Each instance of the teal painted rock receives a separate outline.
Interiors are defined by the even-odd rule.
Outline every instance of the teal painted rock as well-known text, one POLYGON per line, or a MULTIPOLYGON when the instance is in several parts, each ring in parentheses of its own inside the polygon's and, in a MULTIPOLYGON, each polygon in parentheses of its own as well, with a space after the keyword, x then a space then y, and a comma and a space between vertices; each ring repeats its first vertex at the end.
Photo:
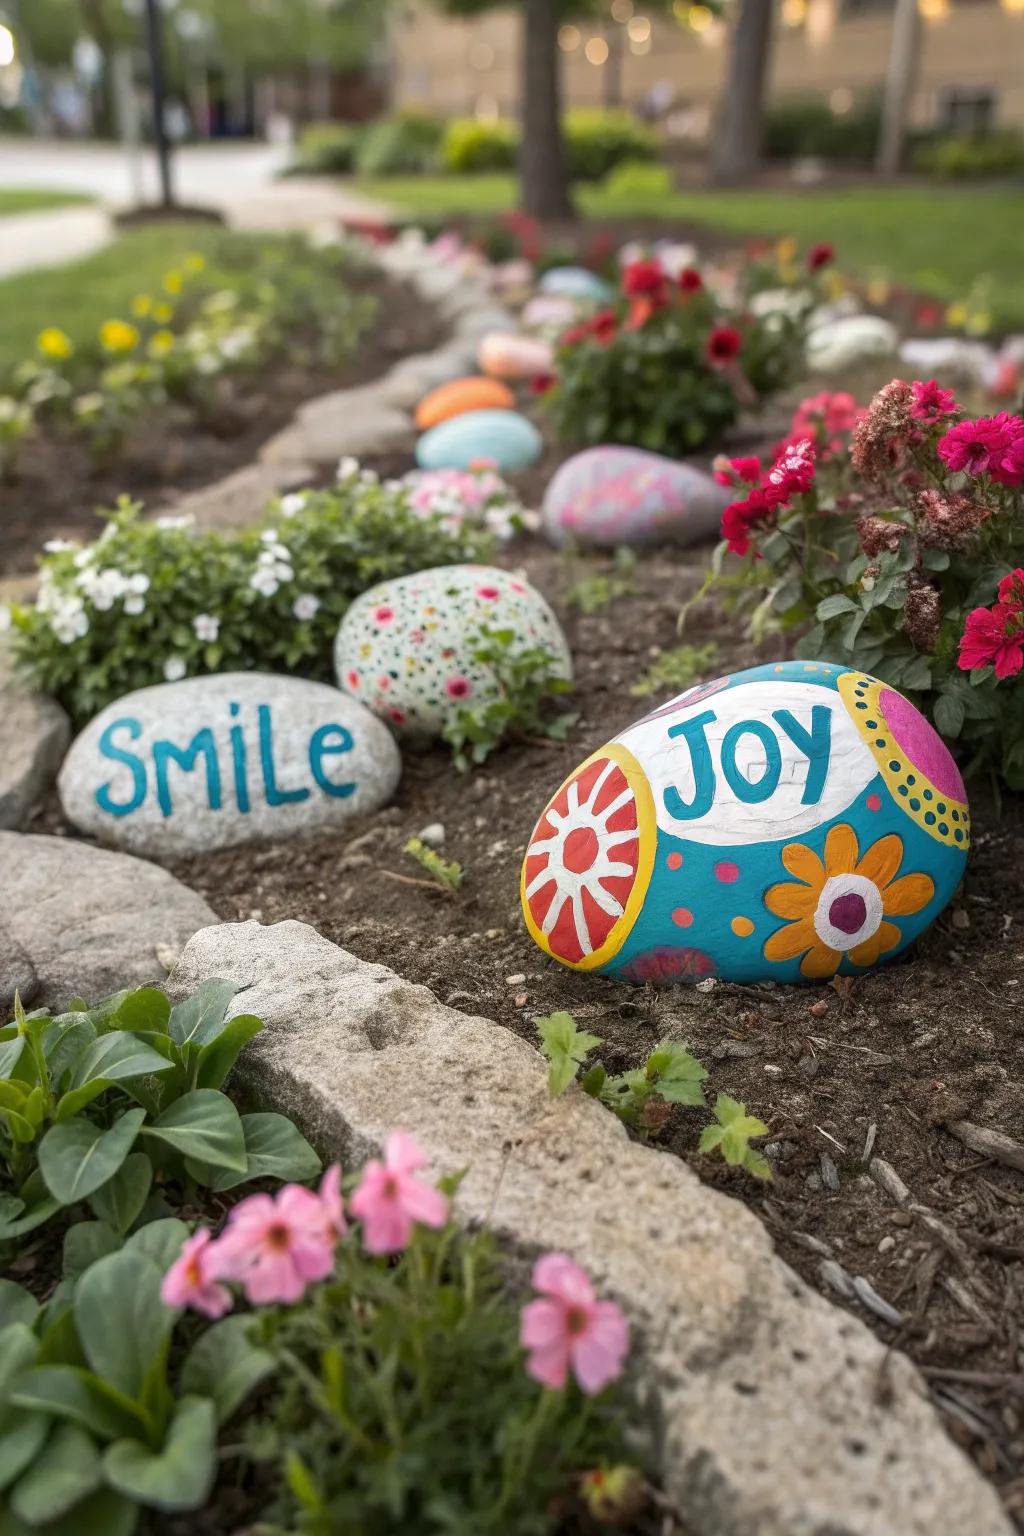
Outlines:
POLYGON ((556 676, 572 679, 571 655, 558 621, 542 595, 525 581, 503 569, 466 564, 435 568, 379 584, 361 596, 347 609, 336 639, 334 658, 338 685, 385 720, 400 734, 434 738, 462 707, 474 708, 500 695, 499 683, 492 665, 477 658, 488 630, 512 631, 512 654, 539 647, 549 653, 556 676))
POLYGON ((678 983, 717 977, 735 982, 829 980, 837 974, 856 976, 895 956, 924 931, 946 906, 964 875, 971 823, 962 780, 949 751, 923 715, 898 692, 866 674, 825 663, 791 662, 760 666, 691 689, 620 734, 572 773, 546 807, 531 837, 523 864, 521 894, 528 931, 546 953, 569 967, 635 982, 678 983))
POLYGON ((423 434, 416 446, 417 465, 425 469, 451 468, 464 470, 488 464, 502 473, 525 469, 536 462, 542 452, 542 439, 536 427, 525 417, 514 411, 490 409, 469 412, 443 422, 423 434))
POLYGON ((65 815, 80 831, 125 850, 159 859, 263 840, 320 834, 385 805, 399 781, 401 762, 392 737, 371 712, 333 687, 288 676, 245 672, 213 674, 141 689, 120 698, 95 717, 73 742, 57 783, 65 815))
POLYGON ((611 296, 611 290, 608 284, 596 274, 588 269, 576 266, 554 267, 544 273, 539 282, 540 292, 546 295, 557 296, 598 304, 607 303, 611 296))
POLYGON ((584 450, 564 462, 547 485, 541 510, 545 535, 556 545, 571 541, 585 546, 610 547, 667 542, 685 544, 718 535, 723 510, 735 493, 717 485, 711 477, 689 465, 643 450, 624 446, 604 445, 584 450))

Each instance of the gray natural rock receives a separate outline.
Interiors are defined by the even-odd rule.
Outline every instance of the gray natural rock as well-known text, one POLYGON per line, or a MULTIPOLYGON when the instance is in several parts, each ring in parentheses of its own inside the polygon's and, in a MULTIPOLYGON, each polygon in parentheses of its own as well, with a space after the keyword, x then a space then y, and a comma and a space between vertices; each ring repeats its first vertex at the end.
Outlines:
POLYGON ((570 1252, 628 1311, 634 1324, 638 1372, 658 1398, 664 1435, 662 1471, 666 1491, 694 1536, 1012 1536, 995 1492, 947 1437, 912 1364, 806 1285, 776 1257, 768 1233, 748 1209, 705 1185, 675 1156, 630 1141, 615 1116, 578 1090, 551 1102, 543 1062, 527 1043, 490 1021, 461 1014, 381 966, 361 962, 298 922, 267 928, 251 923, 206 929, 188 944, 168 984, 178 997, 212 976, 230 977, 243 988, 231 1007, 263 1017, 267 1027, 241 1058, 249 1084, 349 1166, 377 1149, 390 1127, 403 1126, 422 1142, 434 1172, 468 1168, 458 1193, 458 1212, 465 1221, 488 1222, 521 1261, 549 1247, 570 1252))
POLYGON ((256 462, 231 473, 210 485, 182 497, 172 505, 173 516, 189 516, 199 528, 232 528, 249 526, 260 517, 272 497, 308 484, 316 475, 315 465, 287 457, 279 462, 256 462))
POLYGON ((379 382, 357 388, 334 391, 311 400, 300 408, 291 424, 266 442, 260 450, 260 460, 265 465, 299 461, 317 464, 332 463, 342 456, 361 456, 384 451, 409 436, 410 424, 407 416, 390 404, 379 382))
POLYGON ((361 703, 326 685, 272 674, 226 672, 143 689, 122 697, 94 718, 74 741, 58 779, 64 812, 78 829, 122 848, 160 858, 286 836, 310 835, 380 808, 391 797, 400 776, 400 756, 389 731, 361 703))
POLYGON ((27 688, 16 678, 5 646, 0 648, 0 714, 3 748, 0 758, 0 828, 17 828, 24 825, 35 803, 50 788, 70 738, 70 723, 65 712, 55 700, 27 688))
POLYGON ((0 841, 0 1018, 4 1013, 4 990, 12 979, 29 990, 33 1004, 61 1008, 76 994, 95 1001, 119 988, 163 979, 160 954, 177 954, 197 930, 218 920, 200 896, 155 865, 67 838, 2 832, 0 841), (14 957, 10 972, 5 965, 10 954, 14 957))
POLYGON ((16 941, 4 922, 0 921, 0 1025, 4 1024, 13 1012, 15 997, 19 996, 23 1005, 30 1007, 39 989, 38 978, 31 960, 23 948, 16 941))

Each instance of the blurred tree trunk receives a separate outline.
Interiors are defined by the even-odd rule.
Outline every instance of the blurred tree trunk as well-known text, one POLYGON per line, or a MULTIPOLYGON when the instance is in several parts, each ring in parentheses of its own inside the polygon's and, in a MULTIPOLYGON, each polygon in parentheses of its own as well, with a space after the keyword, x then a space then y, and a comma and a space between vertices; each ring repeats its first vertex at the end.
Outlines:
POLYGON ((739 0, 738 13, 732 36, 724 98, 716 127, 711 159, 712 176, 721 182, 738 181, 753 175, 760 166, 762 142, 762 124, 771 46, 774 0, 739 0))
POLYGON ((609 50, 609 55, 604 68, 604 106, 611 109, 619 109, 623 103, 623 71, 624 53, 623 42, 624 28, 613 21, 605 30, 604 34, 609 50))
POLYGON ((888 176, 897 175, 903 163, 908 122, 916 80, 920 51, 921 26, 917 0, 896 0, 876 166, 879 173, 888 176))
POLYGON ((93 93, 96 110, 95 128, 101 137, 114 137, 116 118, 113 77, 114 65, 114 43, 101 0, 79 0, 86 29, 101 52, 103 61, 102 72, 93 93))
POLYGON ((558 0, 522 0, 523 21, 522 58, 521 144, 519 153, 520 199, 523 211, 539 220, 573 217, 561 123, 560 75, 557 39, 558 19, 558 0))

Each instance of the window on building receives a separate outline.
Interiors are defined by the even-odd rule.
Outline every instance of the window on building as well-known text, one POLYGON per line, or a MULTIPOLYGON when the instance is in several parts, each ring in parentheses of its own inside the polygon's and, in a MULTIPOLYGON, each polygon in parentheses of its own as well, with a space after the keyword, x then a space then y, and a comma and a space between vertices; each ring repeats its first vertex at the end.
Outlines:
POLYGON ((984 134, 991 130, 995 122, 996 97, 993 89, 985 87, 948 87, 940 90, 938 98, 937 125, 944 131, 957 134, 984 134))

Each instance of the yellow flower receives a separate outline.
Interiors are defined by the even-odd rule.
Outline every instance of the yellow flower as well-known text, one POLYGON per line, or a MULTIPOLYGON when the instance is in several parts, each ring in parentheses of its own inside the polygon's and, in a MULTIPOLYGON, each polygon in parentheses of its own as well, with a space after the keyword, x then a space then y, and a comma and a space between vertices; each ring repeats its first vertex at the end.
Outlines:
POLYGON ((165 325, 172 319, 174 311, 172 306, 165 301, 159 301, 153 305, 152 312, 152 317, 158 324, 165 325))
POLYGON ((162 358, 173 349, 175 342, 174 333, 167 329, 163 329, 156 332, 150 340, 147 349, 150 356, 156 358, 162 358))
POLYGON ((196 274, 201 272, 205 269, 206 263, 206 259, 199 253, 193 252, 187 254, 184 259, 182 264, 186 271, 192 274, 196 274))
POLYGON ((183 278, 181 273, 176 270, 171 270, 164 275, 163 282, 164 290, 169 294, 176 295, 181 292, 183 284, 183 278))
POLYGON ((992 317, 990 311, 979 309, 969 316, 966 322, 965 328, 970 335, 986 335, 992 325, 992 317))
POLYGON ((877 278, 872 280, 867 284, 866 293, 869 303, 879 306, 885 305, 889 300, 891 293, 891 285, 887 280, 877 278))
POLYGON ((154 303, 148 294, 139 294, 132 300, 131 309, 132 314, 137 318, 145 318, 150 314, 154 303))
POLYGON ((845 957, 857 966, 870 967, 903 939, 900 928, 884 918, 917 914, 932 900, 935 889, 931 876, 917 871, 895 878, 903 856, 903 840, 893 833, 878 839, 859 860, 858 838, 852 826, 840 824, 828 831, 823 860, 810 848, 797 842, 784 846, 781 856, 783 865, 798 882, 772 885, 764 897, 769 912, 789 920, 766 940, 763 956, 770 961, 785 962, 802 955, 800 970, 806 978, 819 979, 832 977, 845 957))
POLYGON ((100 328, 99 336, 103 348, 111 352, 128 352, 133 350, 139 342, 139 330, 129 323, 115 319, 104 322, 100 328))
POLYGON ((789 265, 794 261, 798 248, 797 240, 790 235, 779 239, 775 245, 775 254, 780 264, 789 265))
POLYGON ((946 317, 947 323, 955 327, 962 327, 965 323, 967 319, 968 313, 966 305, 962 301, 949 306, 946 313, 946 317))
POLYGON ((65 332, 57 327, 48 327, 40 332, 36 340, 37 348, 45 357, 56 360, 69 358, 73 353, 74 349, 72 341, 65 332))
POLYGON ((824 289, 826 297, 831 300, 836 300, 846 292, 847 285, 844 276, 834 268, 826 269, 823 277, 824 289))

